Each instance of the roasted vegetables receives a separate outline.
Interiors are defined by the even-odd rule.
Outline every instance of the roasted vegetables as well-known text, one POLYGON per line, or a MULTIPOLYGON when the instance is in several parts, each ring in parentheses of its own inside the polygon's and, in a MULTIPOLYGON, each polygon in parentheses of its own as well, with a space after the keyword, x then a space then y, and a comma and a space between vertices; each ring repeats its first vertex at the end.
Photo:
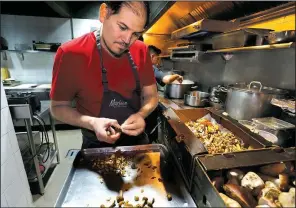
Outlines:
POLYGON ((220 130, 218 125, 215 125, 206 119, 198 119, 200 120, 186 122, 185 124, 204 145, 209 153, 211 154, 220 153, 225 153, 232 152, 241 151, 246 149, 243 144, 241 140, 237 138, 234 134, 228 131, 223 131, 223 132, 220 130))

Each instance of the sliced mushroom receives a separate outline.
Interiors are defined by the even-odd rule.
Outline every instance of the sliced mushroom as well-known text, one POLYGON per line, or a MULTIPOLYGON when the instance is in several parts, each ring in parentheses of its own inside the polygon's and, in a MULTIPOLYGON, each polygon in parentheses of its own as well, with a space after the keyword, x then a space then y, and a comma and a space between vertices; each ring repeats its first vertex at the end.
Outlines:
POLYGON ((247 189, 234 184, 226 184, 222 187, 225 191, 226 195, 235 200, 243 207, 254 207, 258 204, 257 203, 255 199, 247 189))
POLYGON ((270 181, 266 181, 265 184, 265 188, 272 188, 280 190, 279 189, 279 188, 274 182, 270 181))
POLYGON ((251 192, 253 196, 258 196, 260 192, 264 187, 265 186, 264 182, 256 173, 252 172, 248 172, 242 179, 241 181, 241 185, 244 187, 248 188, 251 192))
POLYGON ((280 203, 276 202, 273 200, 269 198, 265 197, 261 197, 260 199, 259 197, 258 204, 259 205, 268 205, 270 207, 279 207, 279 208, 281 207, 280 203))
POLYGON ((236 208, 241 208, 240 204, 236 201, 230 198, 224 194, 223 193, 219 193, 220 196, 224 202, 227 207, 236 208))
POLYGON ((265 197, 273 200, 273 201, 277 200, 281 192, 281 191, 276 188, 270 188, 266 187, 263 189, 262 190, 260 194, 260 197, 265 197))
POLYGON ((284 207, 295 207, 295 188, 292 188, 288 191, 290 192, 282 192, 279 196, 279 201, 282 206, 282 207, 286 208, 284 207))
POLYGON ((271 177, 266 175, 261 174, 257 174, 264 180, 262 181, 269 181, 274 183, 281 191, 285 191, 288 190, 289 186, 289 176, 286 174, 279 174, 278 178, 271 177))

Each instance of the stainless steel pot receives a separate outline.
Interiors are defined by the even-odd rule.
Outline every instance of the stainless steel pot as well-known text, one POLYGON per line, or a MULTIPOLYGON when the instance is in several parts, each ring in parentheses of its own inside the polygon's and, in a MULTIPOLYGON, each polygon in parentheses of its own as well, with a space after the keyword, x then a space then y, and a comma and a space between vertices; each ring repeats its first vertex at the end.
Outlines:
POLYGON ((170 98, 180 99, 184 98, 184 95, 185 93, 194 89, 197 87, 193 81, 189 80, 183 80, 182 84, 177 81, 172 82, 174 83, 168 84, 166 85, 165 94, 170 98))
POLYGON ((226 111, 232 119, 241 120, 249 120, 253 118, 258 118, 272 115, 273 105, 272 107, 271 102, 272 98, 283 98, 287 92, 285 90, 277 89, 269 87, 263 87, 261 83, 256 81, 252 81, 249 85, 245 86, 241 84, 237 85, 232 85, 234 86, 228 88, 226 103, 226 111))
POLYGON ((210 95, 209 93, 198 91, 192 91, 187 94, 186 92, 184 96, 184 101, 185 105, 188 105, 194 107, 202 107, 206 105, 208 101, 208 99, 210 95))

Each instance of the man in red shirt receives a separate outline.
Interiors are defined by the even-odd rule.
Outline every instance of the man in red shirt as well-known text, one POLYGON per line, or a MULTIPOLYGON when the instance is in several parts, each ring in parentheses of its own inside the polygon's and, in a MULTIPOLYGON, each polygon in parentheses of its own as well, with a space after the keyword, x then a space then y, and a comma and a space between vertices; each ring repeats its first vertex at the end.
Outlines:
POLYGON ((54 61, 51 94, 51 112, 56 119, 74 126, 78 126, 82 128, 83 141, 82 148, 88 148, 145 144, 149 141, 144 132, 145 126, 145 118, 156 108, 158 101, 158 96, 150 57, 148 47, 142 42, 137 40, 142 34, 146 28, 148 22, 149 12, 149 7, 148 2, 141 2, 111 2, 103 3, 100 8, 99 19, 102 24, 100 30, 86 34, 62 45, 58 50, 54 61), (76 109, 71 107, 72 100, 76 100, 76 109))

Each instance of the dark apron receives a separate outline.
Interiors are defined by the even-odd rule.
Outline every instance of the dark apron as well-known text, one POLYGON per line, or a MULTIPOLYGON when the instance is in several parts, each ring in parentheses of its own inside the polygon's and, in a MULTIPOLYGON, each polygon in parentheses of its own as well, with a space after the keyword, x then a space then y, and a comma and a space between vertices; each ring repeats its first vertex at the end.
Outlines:
MULTIPOLYGON (((98 30, 96 37, 97 46, 100 56, 101 69, 102 74, 103 94, 101 108, 98 117, 102 117, 112 119, 116 119, 120 125, 132 114, 136 113, 140 110, 141 106, 141 90, 139 76, 137 71, 137 67, 134 62, 129 51, 128 53, 128 57, 131 67, 136 83, 136 89, 133 91, 131 99, 125 98, 118 93, 114 91, 112 91, 108 88, 107 71, 103 64, 102 51, 100 41, 100 34, 98 30)), ((96 136, 94 132, 87 129, 82 128, 83 142, 82 149, 91 148, 109 147, 120 146, 128 146, 135 145, 148 144, 149 140, 146 134, 144 132, 138 136, 130 136, 122 133, 120 138, 116 142, 115 144, 111 144, 99 141, 96 136)))

